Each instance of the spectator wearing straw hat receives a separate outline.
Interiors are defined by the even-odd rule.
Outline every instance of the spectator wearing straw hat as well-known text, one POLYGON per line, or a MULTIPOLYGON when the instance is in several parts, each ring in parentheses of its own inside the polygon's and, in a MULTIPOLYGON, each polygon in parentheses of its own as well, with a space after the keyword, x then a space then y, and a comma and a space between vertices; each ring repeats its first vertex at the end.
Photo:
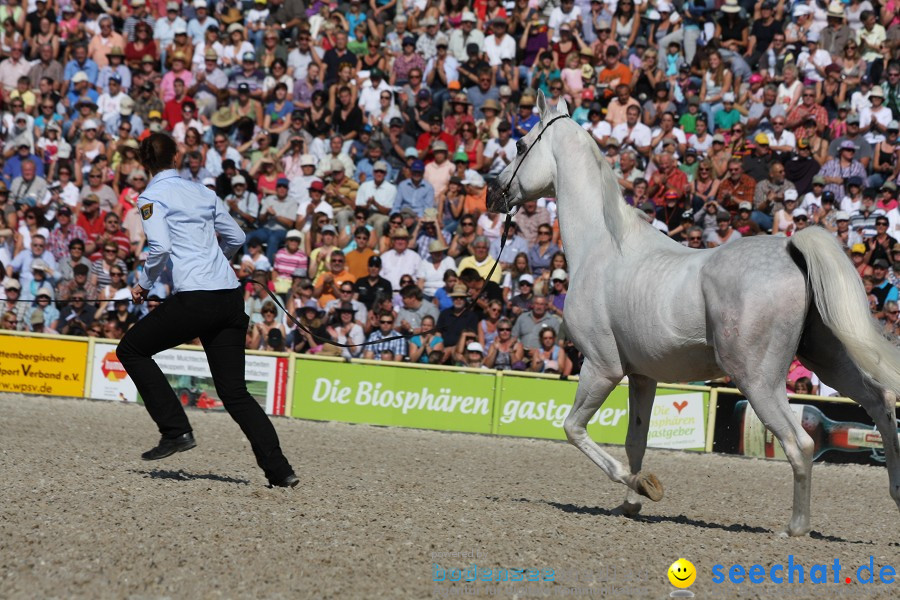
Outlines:
POLYGON ((433 208, 427 208, 422 218, 418 220, 412 233, 413 246, 423 261, 428 261, 430 254, 430 245, 432 241, 439 240, 447 244, 451 239, 451 235, 442 230, 439 223, 437 209, 433 208))
POLYGON ((399 280, 404 275, 416 275, 422 260, 415 251, 409 248, 409 232, 406 228, 401 226, 393 230, 391 234, 391 248, 381 255, 382 263, 382 270, 381 275, 390 282, 394 290, 400 290, 399 280))
POLYGON ((449 183, 450 179, 454 174, 456 170, 455 165, 448 160, 449 153, 448 146, 443 140, 437 140, 432 147, 432 151, 434 159, 432 162, 426 162, 423 178, 427 182, 433 186, 435 198, 445 191, 449 183))
POLYGON ((437 292, 444 285, 444 276, 446 272, 451 270, 455 271, 456 265, 455 260, 447 255, 448 246, 444 240, 434 239, 427 245, 428 257, 422 261, 416 274, 417 284, 423 291, 426 299, 430 302, 437 292))
POLYGON ((468 60, 470 55, 466 50, 470 44, 475 46, 475 55, 480 54, 484 41, 485 37, 483 32, 477 28, 477 16, 469 10, 464 10, 461 16, 459 28, 453 29, 449 39, 449 50, 458 61, 462 63, 468 60))
POLYGON ((440 331, 445 344, 444 361, 448 360, 453 353, 455 347, 464 333, 469 331, 474 337, 481 317, 480 311, 467 309, 467 299, 469 295, 467 287, 463 282, 456 283, 449 295, 452 299, 453 303, 452 307, 441 311, 438 319, 436 328, 440 331))

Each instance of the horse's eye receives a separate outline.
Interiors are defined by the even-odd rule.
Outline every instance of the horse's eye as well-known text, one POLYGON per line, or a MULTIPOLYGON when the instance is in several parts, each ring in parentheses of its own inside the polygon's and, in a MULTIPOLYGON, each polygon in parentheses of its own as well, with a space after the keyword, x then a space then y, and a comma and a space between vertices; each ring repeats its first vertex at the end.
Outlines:
POLYGON ((522 140, 520 140, 516 142, 517 154, 522 155, 526 152, 527 148, 525 142, 522 140))

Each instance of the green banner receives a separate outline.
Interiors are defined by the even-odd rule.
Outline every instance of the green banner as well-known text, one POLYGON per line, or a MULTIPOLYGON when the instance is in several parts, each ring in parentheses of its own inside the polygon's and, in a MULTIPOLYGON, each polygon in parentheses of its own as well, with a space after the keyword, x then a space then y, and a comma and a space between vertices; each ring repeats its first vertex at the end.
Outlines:
POLYGON ((487 371, 483 374, 418 368, 368 365, 297 359, 290 416, 307 419, 326 420, 477 433, 491 433, 493 401, 496 377, 493 371, 487 371))
MULTIPOLYGON (((495 416, 495 434, 550 439, 566 439, 563 424, 574 401, 577 382, 504 375, 501 380, 501 393, 495 416)), ((649 447, 703 450, 705 445, 706 418, 708 403, 708 393, 658 388, 651 419, 648 441, 649 447)), ((588 424, 588 432, 592 439, 601 444, 624 444, 628 425, 628 386, 617 386, 588 424)))

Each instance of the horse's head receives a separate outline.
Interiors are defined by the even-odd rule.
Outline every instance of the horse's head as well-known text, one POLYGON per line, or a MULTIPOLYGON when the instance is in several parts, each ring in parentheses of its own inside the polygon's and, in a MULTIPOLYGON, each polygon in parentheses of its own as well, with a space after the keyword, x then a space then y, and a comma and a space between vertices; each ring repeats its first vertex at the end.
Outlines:
POLYGON ((568 117, 568 110, 565 100, 561 98, 555 108, 549 105, 543 93, 538 90, 537 103, 540 113, 540 121, 523 137, 516 143, 517 157, 506 166, 492 185, 488 194, 487 207, 492 212, 509 212, 513 208, 529 200, 554 195, 554 181, 556 166, 551 150, 550 136, 553 130, 550 126, 558 119, 568 117))

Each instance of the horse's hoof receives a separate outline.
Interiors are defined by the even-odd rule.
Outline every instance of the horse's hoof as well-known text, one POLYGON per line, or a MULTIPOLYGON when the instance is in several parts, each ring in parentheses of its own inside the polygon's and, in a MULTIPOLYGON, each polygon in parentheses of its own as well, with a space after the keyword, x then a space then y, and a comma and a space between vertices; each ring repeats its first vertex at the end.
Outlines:
POLYGON ((641 510, 642 506, 641 504, 636 504, 625 501, 619 506, 612 510, 612 514, 618 516, 622 516, 630 518, 633 518, 638 516, 641 510))
POLYGON ((811 530, 811 527, 797 528, 793 528, 789 525, 786 529, 782 530, 777 535, 782 538, 795 537, 801 537, 808 536, 811 530))
POLYGON ((637 476, 635 491, 653 501, 658 501, 662 499, 664 494, 663 487, 655 475, 639 473, 637 476))

